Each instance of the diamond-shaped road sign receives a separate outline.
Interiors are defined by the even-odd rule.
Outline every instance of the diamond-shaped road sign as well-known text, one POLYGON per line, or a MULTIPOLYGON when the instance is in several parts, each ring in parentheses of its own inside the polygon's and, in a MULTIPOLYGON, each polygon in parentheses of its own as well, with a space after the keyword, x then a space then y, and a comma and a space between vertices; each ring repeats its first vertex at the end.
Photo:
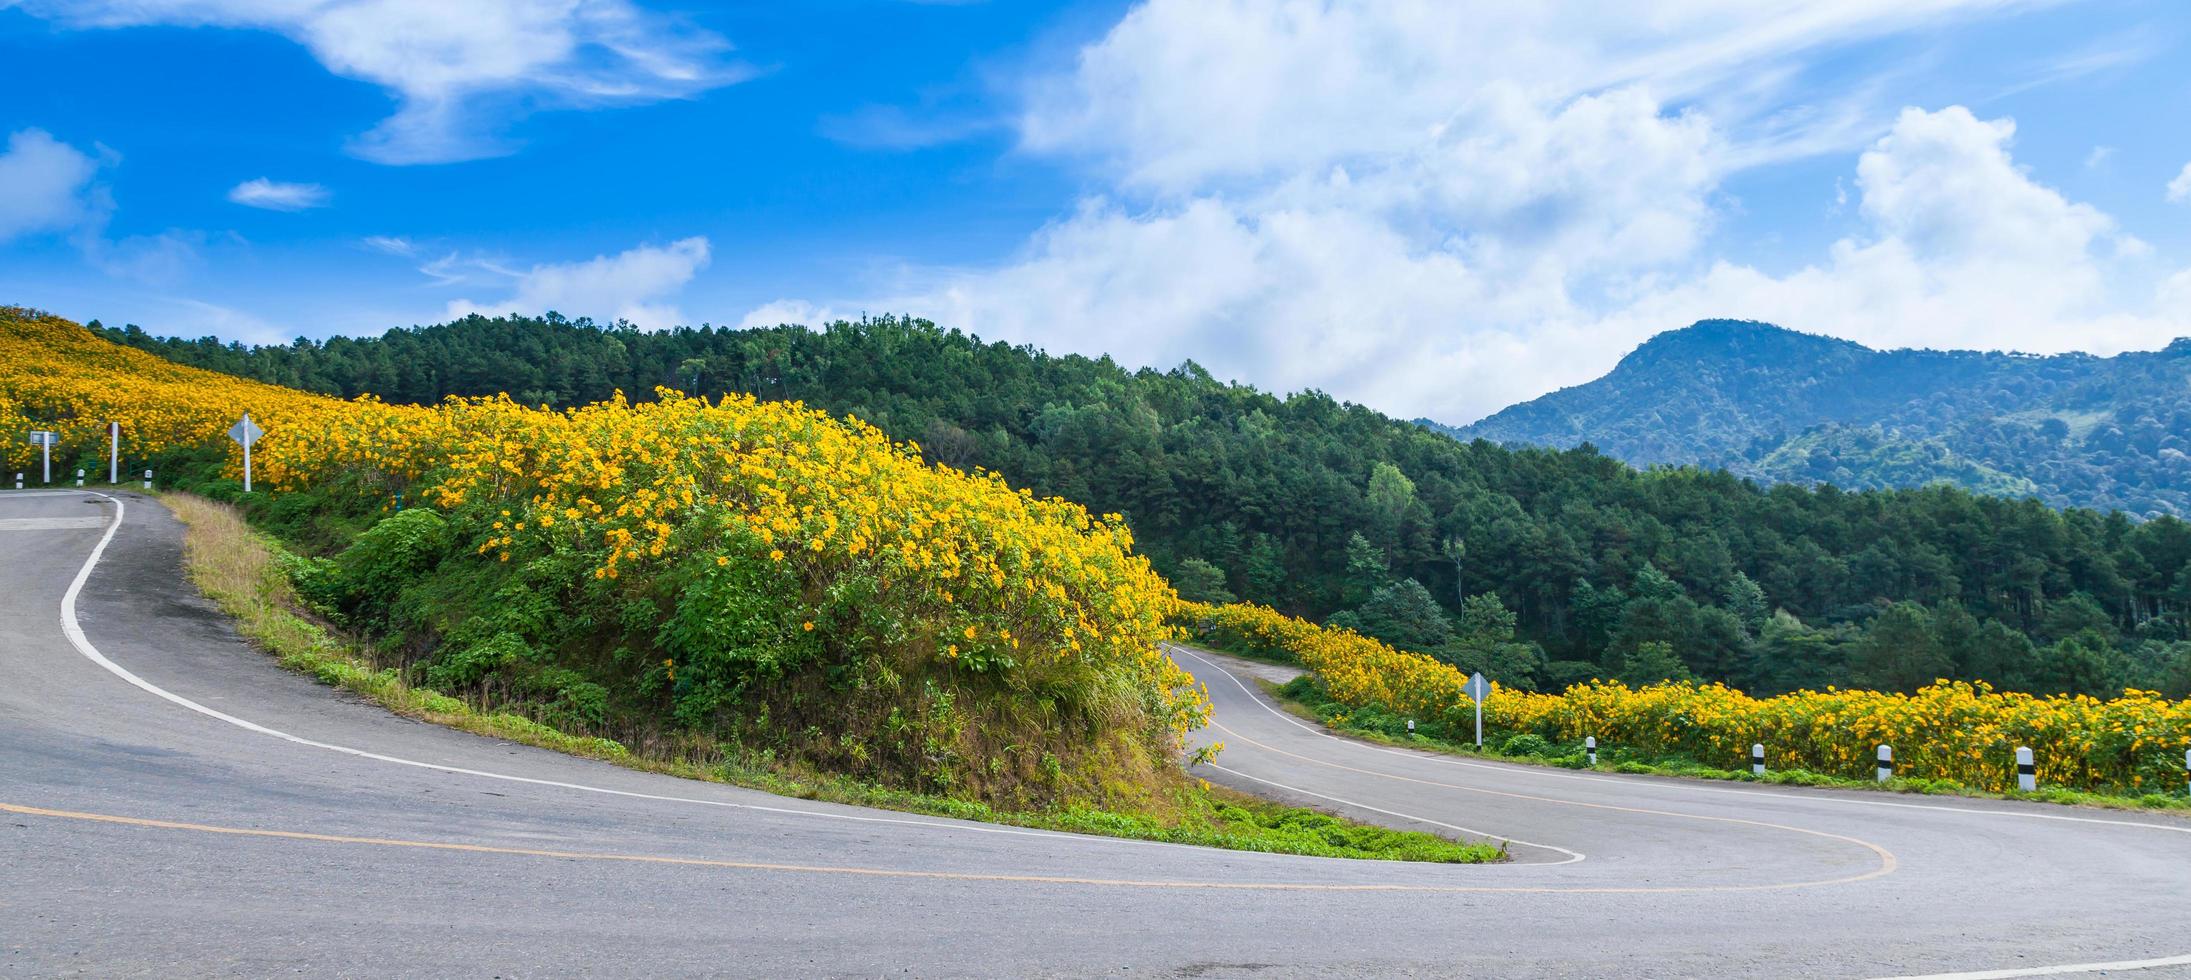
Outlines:
POLYGON ((1479 704, 1485 700, 1495 689, 1495 684, 1487 679, 1482 673, 1478 672, 1473 674, 1464 686, 1463 693, 1479 704))
POLYGON ((263 430, 252 421, 249 415, 245 414, 240 421, 229 429, 227 435, 241 446, 248 448, 264 434, 263 430))

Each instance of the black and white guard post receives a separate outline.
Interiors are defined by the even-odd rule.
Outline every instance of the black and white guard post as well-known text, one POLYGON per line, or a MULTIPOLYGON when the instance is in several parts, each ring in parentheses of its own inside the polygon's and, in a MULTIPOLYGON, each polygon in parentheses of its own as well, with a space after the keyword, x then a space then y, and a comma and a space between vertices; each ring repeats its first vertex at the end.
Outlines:
POLYGON ((76 479, 75 483, 76 487, 80 488, 84 486, 85 478, 85 471, 80 468, 76 471, 76 479))
POLYGON ((152 489, 153 470, 147 468, 143 475, 143 489, 148 490, 152 489))
POLYGON ((57 433, 47 430, 33 430, 28 433, 28 441, 41 447, 42 465, 42 484, 51 485, 51 450, 57 439, 57 433))
POLYGON ((264 433, 262 429, 256 425, 246 412, 239 422, 228 431, 229 437, 243 448, 244 473, 243 488, 245 493, 252 492, 252 446, 264 433))
POLYGON ((1750 752, 1751 771, 1754 776, 1764 776, 1766 771, 1765 765, 1764 748, 1761 743, 1753 743, 1750 752))
MULTIPOLYGON (((1594 768, 1597 764, 1597 741, 1595 736, 1587 736, 1585 740, 1586 759, 1587 765, 1594 768)), ((2191 752, 2187 752, 2187 765, 2191 765, 2191 752)))
POLYGON ((1409 718, 1406 722, 1406 728, 1410 735, 1413 735, 1415 731, 1415 721, 1409 718))
POLYGON ((2030 748, 2020 746, 2015 749, 2016 766, 2018 775, 2018 788, 2024 792, 2034 792, 2036 788, 2036 770, 2033 753, 2030 748))
POLYGON ((1892 778, 1894 770, 1893 751, 1891 745, 1882 744, 1877 747, 1877 763, 1876 778, 1878 782, 1885 783, 1892 778))
POLYGON ((1496 687, 1480 672, 1474 672, 1464 687, 1464 694, 1471 698, 1475 709, 1475 746, 1480 749, 1483 744, 1483 703, 1496 687))
POLYGON ((20 471, 15 474, 15 484, 14 489, 19 490, 24 489, 24 474, 20 471))

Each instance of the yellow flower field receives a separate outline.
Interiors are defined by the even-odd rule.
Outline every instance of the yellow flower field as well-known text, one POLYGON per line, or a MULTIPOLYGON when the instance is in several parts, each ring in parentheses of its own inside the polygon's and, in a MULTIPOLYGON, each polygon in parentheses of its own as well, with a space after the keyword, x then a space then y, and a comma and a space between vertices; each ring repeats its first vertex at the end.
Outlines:
POLYGON ((238 477, 241 455, 223 434, 247 410, 268 433, 254 450, 256 489, 277 494, 309 488, 374 501, 406 500, 482 516, 478 555, 505 562, 553 552, 585 554, 600 589, 649 578, 679 566, 710 570, 739 561, 793 575, 803 607, 779 611, 789 643, 854 637, 964 670, 1006 674, 1049 667, 1090 670, 1123 682, 1175 736, 1203 723, 1208 704, 1200 688, 1159 652, 1174 595, 1133 546, 1123 519, 1012 489, 997 475, 927 465, 915 445, 894 444, 874 427, 789 404, 734 397, 713 402, 665 392, 661 401, 638 405, 617 401, 560 411, 526 408, 505 398, 453 400, 428 408, 332 399, 188 368, 101 340, 74 323, 20 309, 0 309, 0 429, 10 439, 0 452, 11 471, 36 463, 21 431, 48 427, 62 434, 57 457, 103 454, 107 421, 119 421, 129 459, 223 446, 238 477))
MULTIPOLYGON (((1900 777, 1947 780, 1999 792, 2015 788, 2014 748, 2033 748, 2042 786, 2120 793, 2184 792, 2184 750, 2191 745, 2191 701, 2171 701, 2151 692, 2128 691, 2114 700, 1995 692, 1983 684, 1941 682, 1909 695, 1862 691, 1804 691, 1760 700, 1719 684, 1668 683, 1634 690, 1618 682, 1594 681, 1554 695, 1498 689, 1484 703, 1486 729, 1533 733, 1555 741, 1595 736, 1603 747, 1627 747, 1653 756, 1682 756, 1728 769, 1745 769, 1750 745, 1764 743, 1770 766, 1861 778, 1872 775, 1877 744, 1893 745, 1900 777)), ((1178 619, 1208 630, 1216 641, 1248 652, 1290 655, 1324 679, 1334 700, 1357 709, 1374 705, 1405 716, 1458 722, 1473 709, 1463 690, 1467 675, 1426 655, 1401 651, 1344 629, 1327 629, 1256 605, 1182 605, 1178 619)))

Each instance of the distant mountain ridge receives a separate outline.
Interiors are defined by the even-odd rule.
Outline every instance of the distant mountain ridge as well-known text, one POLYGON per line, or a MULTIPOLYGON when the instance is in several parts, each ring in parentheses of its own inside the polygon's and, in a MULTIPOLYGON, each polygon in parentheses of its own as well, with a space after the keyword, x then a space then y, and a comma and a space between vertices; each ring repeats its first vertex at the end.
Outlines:
POLYGON ((1903 349, 1886 351, 1755 321, 1707 320, 1651 338, 1596 381, 1546 394, 1460 428, 1419 420, 1457 438, 1566 448, 1586 443, 1632 464, 1695 464, 1773 482, 1829 483, 1851 489, 1918 486, 1943 481, 1983 493, 2037 497, 2051 504, 2120 509, 2144 516, 2191 513, 2191 338, 2179 338, 2162 350, 2103 357, 2079 353, 2044 356, 1997 352, 1903 349))

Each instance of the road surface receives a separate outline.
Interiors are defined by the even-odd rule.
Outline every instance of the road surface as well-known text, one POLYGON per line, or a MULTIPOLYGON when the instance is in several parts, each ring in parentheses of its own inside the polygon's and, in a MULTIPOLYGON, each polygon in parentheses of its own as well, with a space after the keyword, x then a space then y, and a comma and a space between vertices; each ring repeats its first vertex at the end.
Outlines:
POLYGON ((250 649, 180 575, 180 526, 154 502, 134 495, 0 493, 0 976, 246 975, 1439 976, 1880 976, 2148 961, 2135 976, 2191 975, 2191 820, 2028 805, 1687 782, 1478 763, 1339 740, 1283 714, 1210 654, 1176 654, 1210 686, 1226 751, 1204 775, 1225 783, 1398 826, 1510 841, 1513 861, 1495 866, 1435 866, 1262 855, 1013 829, 800 801, 646 774, 409 721, 283 670, 250 649))

